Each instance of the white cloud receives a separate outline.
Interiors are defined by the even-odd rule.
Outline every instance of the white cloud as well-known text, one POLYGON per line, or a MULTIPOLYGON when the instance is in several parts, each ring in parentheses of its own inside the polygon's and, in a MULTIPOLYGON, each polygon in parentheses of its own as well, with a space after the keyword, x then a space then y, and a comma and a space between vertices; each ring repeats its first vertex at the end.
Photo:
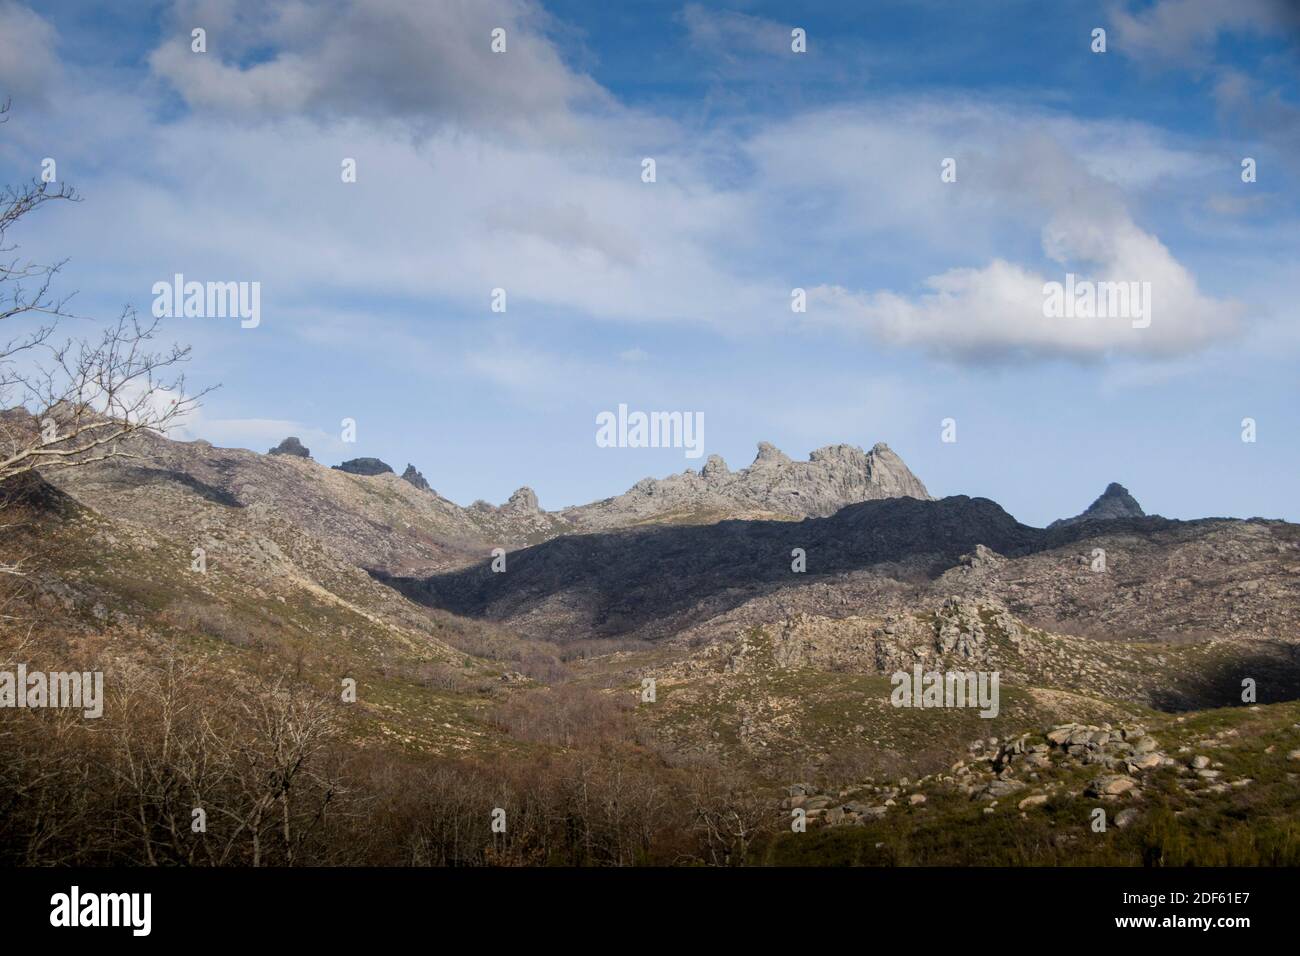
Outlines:
POLYGON ((762 17, 728 10, 709 9, 697 3, 689 3, 681 11, 681 19, 687 30, 688 40, 692 45, 725 55, 757 52, 772 55, 791 53, 791 27, 762 17))
POLYGON ((927 291, 915 297, 890 292, 852 293, 840 287, 819 287, 810 293, 810 317, 828 313, 824 321, 864 330, 892 344, 920 347, 947 358, 969 361, 1051 358, 1094 359, 1113 353, 1165 358, 1189 354, 1237 331, 1242 307, 1202 295, 1194 280, 1159 241, 1129 222, 1107 230, 1094 230, 1091 223, 1057 219, 1047 225, 1043 240, 1045 252, 1064 263, 1095 263, 1097 267, 1077 272, 1078 279, 1098 282, 1151 283, 1150 325, 1138 328, 1132 315, 1095 318, 1044 316, 1044 284, 1067 281, 1064 274, 1044 275, 998 258, 982 268, 956 268, 926 279, 927 291))
POLYGON ((40 105, 47 102, 52 87, 59 79, 61 71, 55 50, 57 39, 56 32, 51 24, 30 9, 10 0, 0 0, 0 103, 6 97, 12 97, 16 102, 40 105))
MULTIPOLYGON (((244 0, 209 0, 208 9, 178 15, 178 22, 210 21, 208 58, 224 74, 195 96, 195 111, 161 123, 130 99, 111 133, 94 119, 119 90, 65 98, 50 138, 94 134, 131 147, 106 151, 102 175, 79 184, 92 199, 72 218, 51 219, 50 247, 99 269, 123 299, 142 304, 151 283, 180 271, 192 278, 261 281, 263 328, 269 335, 327 303, 360 302, 367 332, 385 327, 385 314, 408 316, 436 309, 490 321, 489 290, 507 289, 511 321, 545 322, 547 314, 582 320, 677 324, 743 337, 798 329, 788 304, 791 287, 820 288, 807 322, 861 329, 892 345, 915 346, 968 360, 1010 355, 1094 357, 1111 351, 1150 357, 1184 353, 1233 331, 1235 308, 1203 296, 1190 272, 1128 212, 1126 195, 1202 174, 1209 160, 1140 124, 1082 120, 990 101, 902 97, 760 121, 738 132, 721 126, 705 139, 662 119, 619 108, 567 112, 561 122, 576 137, 504 136, 466 103, 437 105, 453 122, 412 137, 400 101, 384 100, 385 116, 230 116, 250 89, 243 50, 278 39, 284 46, 268 63, 310 77, 308 87, 285 86, 300 108, 328 112, 333 82, 379 83, 343 46, 374 40, 351 18, 371 16, 342 0, 320 9, 279 2, 261 28, 244 0), (1153 282, 1158 317, 1144 334, 1045 324, 1040 313, 1044 274, 1033 245, 1081 275, 1153 282), (949 155, 959 159, 959 183, 941 184, 938 163, 949 155), (658 183, 642 183, 639 159, 650 152, 658 159, 658 183), (358 161, 358 183, 341 183, 338 164, 345 155, 358 161), (1108 159, 1124 142, 1125 163, 1108 159), (221 52, 232 36, 241 54, 221 52)), ((449 22, 456 40, 466 6, 387 1, 418 30, 449 22)), ((535 379, 527 360, 482 353, 468 366, 488 378, 535 379)), ((206 83, 203 66, 186 65, 175 74, 178 84, 206 83)), ((405 337, 368 337, 367 345, 405 350, 413 326, 405 337)), ((478 53, 439 70, 479 70, 478 53)), ((529 8, 512 0, 504 9, 526 22, 529 8)), ((509 54, 535 37, 524 30, 509 54)))
POLYGON ((334 457, 350 457, 348 450, 355 447, 343 443, 337 434, 330 434, 319 428, 288 420, 264 419, 204 419, 200 417, 190 424, 184 437, 189 440, 200 437, 219 447, 245 448, 264 453, 289 436, 296 436, 310 449, 312 457, 318 461, 327 461, 334 457))
POLYGON ((1114 48, 1136 59, 1148 58, 1190 65, 1210 65, 1219 33, 1244 33, 1267 34, 1300 24, 1294 6, 1280 0, 1158 0, 1153 4, 1135 12, 1117 5, 1111 8, 1110 17, 1115 36, 1114 48))
POLYGON ((155 73, 171 82, 192 107, 249 115, 399 116, 414 121, 445 121, 484 128, 541 129, 562 124, 574 101, 605 99, 605 94, 591 79, 568 68, 545 33, 551 22, 541 7, 527 0, 334 0, 309 5, 293 0, 181 0, 172 15, 178 29, 149 58, 155 73), (191 52, 189 31, 195 25, 207 29, 207 53, 191 52), (506 53, 494 53, 489 46, 493 28, 506 29, 506 53), (267 44, 276 47, 269 59, 252 59, 267 44))

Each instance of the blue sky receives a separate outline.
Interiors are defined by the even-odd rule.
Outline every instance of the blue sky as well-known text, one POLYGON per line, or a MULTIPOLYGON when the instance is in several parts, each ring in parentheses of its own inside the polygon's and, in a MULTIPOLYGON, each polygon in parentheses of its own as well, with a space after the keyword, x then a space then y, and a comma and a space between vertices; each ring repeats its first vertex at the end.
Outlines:
POLYGON ((261 282, 262 320, 255 330, 225 319, 165 319, 168 336, 194 346, 190 387, 220 384, 182 434, 261 451, 295 433, 327 464, 364 454, 416 465, 439 492, 463 504, 530 484, 548 509, 617 494, 641 478, 700 466, 677 449, 597 448, 594 416, 617 407, 703 412, 706 451, 742 468, 765 439, 797 458, 824 444, 889 442, 935 494, 987 495, 1030 524, 1081 511, 1112 479, 1123 482, 1150 511, 1172 516, 1298 517, 1296 261, 1300 252, 1300 21, 1293 5, 1270 0, 1085 3, 585 3, 227 0, 26 5, 0 0, 0 87, 15 107, 0 135, 0 170, 8 183, 37 174, 48 156, 86 201, 42 211, 15 237, 35 260, 69 259, 62 278, 80 313, 104 321, 128 303, 148 313, 153 283, 181 272, 193 280, 261 282), (1043 317, 1040 286, 1066 275, 1152 283, 1152 323, 1043 317), (507 29, 507 53, 488 49, 494 26, 507 29), (341 419, 357 420, 357 443, 339 441, 341 419), (790 312, 794 287, 808 290, 807 313, 790 312), (793 27, 807 31, 807 54, 789 50, 793 27), (341 182, 342 158, 357 159, 357 183, 341 182), (490 311, 491 289, 507 289, 507 312, 490 311), (207 53, 190 51, 192 28, 207 30, 207 53), (1242 183, 1241 158, 1257 160, 1257 182, 1242 183), (641 182, 642 158, 656 159, 657 182, 641 182), (1240 441, 1244 417, 1257 420, 1257 442, 1240 441), (941 442, 942 419, 957 420, 957 442, 941 442), (941 182, 940 163, 956 158, 957 182, 941 182), (1094 27, 1106 29, 1107 52, 1090 51, 1094 27))

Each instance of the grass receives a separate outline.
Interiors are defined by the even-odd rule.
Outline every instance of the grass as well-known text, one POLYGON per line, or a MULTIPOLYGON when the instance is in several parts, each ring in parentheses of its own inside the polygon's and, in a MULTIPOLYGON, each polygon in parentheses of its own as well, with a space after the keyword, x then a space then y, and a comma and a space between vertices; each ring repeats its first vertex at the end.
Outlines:
POLYGON ((1213 792, 1203 786, 1185 790, 1175 769, 1167 767, 1146 779, 1142 800, 1107 802, 1081 795, 1088 780, 1099 772, 1099 767, 1056 767, 1041 772, 1041 783, 1000 801, 992 814, 983 812, 988 802, 968 799, 958 792, 928 789, 925 805, 893 807, 883 819, 858 826, 812 828, 806 833, 783 832, 754 848, 750 862, 763 865, 922 866, 1300 866, 1300 763, 1286 757, 1300 742, 1300 702, 1249 708, 1229 708, 1203 713, 1151 727, 1167 751, 1183 757, 1202 752, 1223 765, 1223 780, 1251 778, 1252 784, 1213 792), (1140 809, 1139 821, 1122 830, 1113 823, 1116 812, 1128 805, 1140 809), (1019 812, 1015 805, 1024 795, 1052 790, 1048 803, 1019 812), (1208 734, 1236 730, 1227 747, 1201 747, 1208 734), (1093 832, 1090 816, 1098 805, 1106 808, 1109 824, 1104 833, 1093 832))

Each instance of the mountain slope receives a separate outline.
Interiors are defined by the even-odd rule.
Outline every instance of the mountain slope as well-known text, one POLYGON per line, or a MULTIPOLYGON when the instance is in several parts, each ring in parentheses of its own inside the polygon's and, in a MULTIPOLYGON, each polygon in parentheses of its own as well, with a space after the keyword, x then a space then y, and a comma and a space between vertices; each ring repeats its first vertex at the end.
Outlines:
POLYGON ((659 480, 645 479, 623 495, 557 512, 543 511, 533 490, 523 486, 499 507, 479 500, 464 508, 438 495, 411 465, 401 477, 377 459, 356 459, 331 468, 313 461, 297 440, 287 439, 268 454, 216 447, 202 441, 182 442, 142 433, 124 444, 131 457, 52 474, 49 481, 103 514, 161 529, 202 499, 254 514, 271 513, 290 521, 356 565, 394 575, 429 573, 468 565, 486 558, 495 547, 512 550, 567 534, 661 523, 704 523, 740 516, 796 518, 834 512, 845 504, 900 495, 928 498, 924 487, 889 448, 879 444, 869 452, 843 445, 816 450, 808 462, 794 462, 764 442, 752 467, 733 473, 715 456, 701 470, 659 480))
POLYGON ((493 572, 490 563, 427 578, 386 578, 415 600, 459 614, 508 621, 523 633, 577 636, 660 636, 780 586, 888 563, 895 574, 918 579, 957 562, 960 555, 987 541, 1006 552, 1032 546, 1044 533, 1020 524, 992 501, 956 496, 935 501, 901 498, 866 501, 843 508, 831 517, 800 521, 726 521, 706 526, 669 526, 561 538, 509 555, 505 573, 493 572), (795 548, 804 551, 807 572, 793 571, 795 548))
POLYGON ((1057 527, 1092 521, 1102 521, 1145 516, 1145 512, 1135 498, 1122 485, 1112 482, 1098 498, 1082 513, 1071 518, 1059 519, 1048 527, 1057 527))
POLYGON ((852 505, 824 520, 724 522, 710 527, 666 527, 562 538, 510 555, 506 573, 494 573, 487 564, 426 578, 393 579, 392 583, 418 602, 464 615, 499 621, 530 635, 562 633, 567 641, 596 637, 713 639, 732 630, 804 613, 846 616, 861 608, 897 613, 953 595, 1002 603, 1033 624, 1061 632, 1110 639, 1202 639, 1213 635, 1293 641, 1300 626, 1300 527, 1282 521, 1211 519, 1183 522, 1147 517, 1066 525, 1044 530, 1021 525, 992 501, 959 497, 930 501, 901 498, 852 505), (792 550, 805 550, 806 572, 792 571, 792 550))

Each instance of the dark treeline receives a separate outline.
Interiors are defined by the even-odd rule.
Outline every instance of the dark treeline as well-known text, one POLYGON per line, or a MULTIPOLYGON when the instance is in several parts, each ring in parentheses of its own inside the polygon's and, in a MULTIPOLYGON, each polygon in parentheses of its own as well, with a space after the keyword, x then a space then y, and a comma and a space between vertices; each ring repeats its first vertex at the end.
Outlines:
POLYGON ((0 865, 257 866, 322 865, 410 865, 414 866, 736 864, 779 817, 771 801, 714 765, 675 765, 622 732, 617 707, 595 691, 566 692, 529 714, 512 705, 499 711, 498 724, 518 737, 519 752, 500 757, 453 760, 408 754, 358 740, 348 708, 288 679, 267 680, 224 696, 214 691, 212 680, 177 666, 141 667, 118 663, 107 679, 105 716, 94 720, 65 709, 0 709, 0 865), (504 810, 505 833, 493 833, 493 812, 504 810))

